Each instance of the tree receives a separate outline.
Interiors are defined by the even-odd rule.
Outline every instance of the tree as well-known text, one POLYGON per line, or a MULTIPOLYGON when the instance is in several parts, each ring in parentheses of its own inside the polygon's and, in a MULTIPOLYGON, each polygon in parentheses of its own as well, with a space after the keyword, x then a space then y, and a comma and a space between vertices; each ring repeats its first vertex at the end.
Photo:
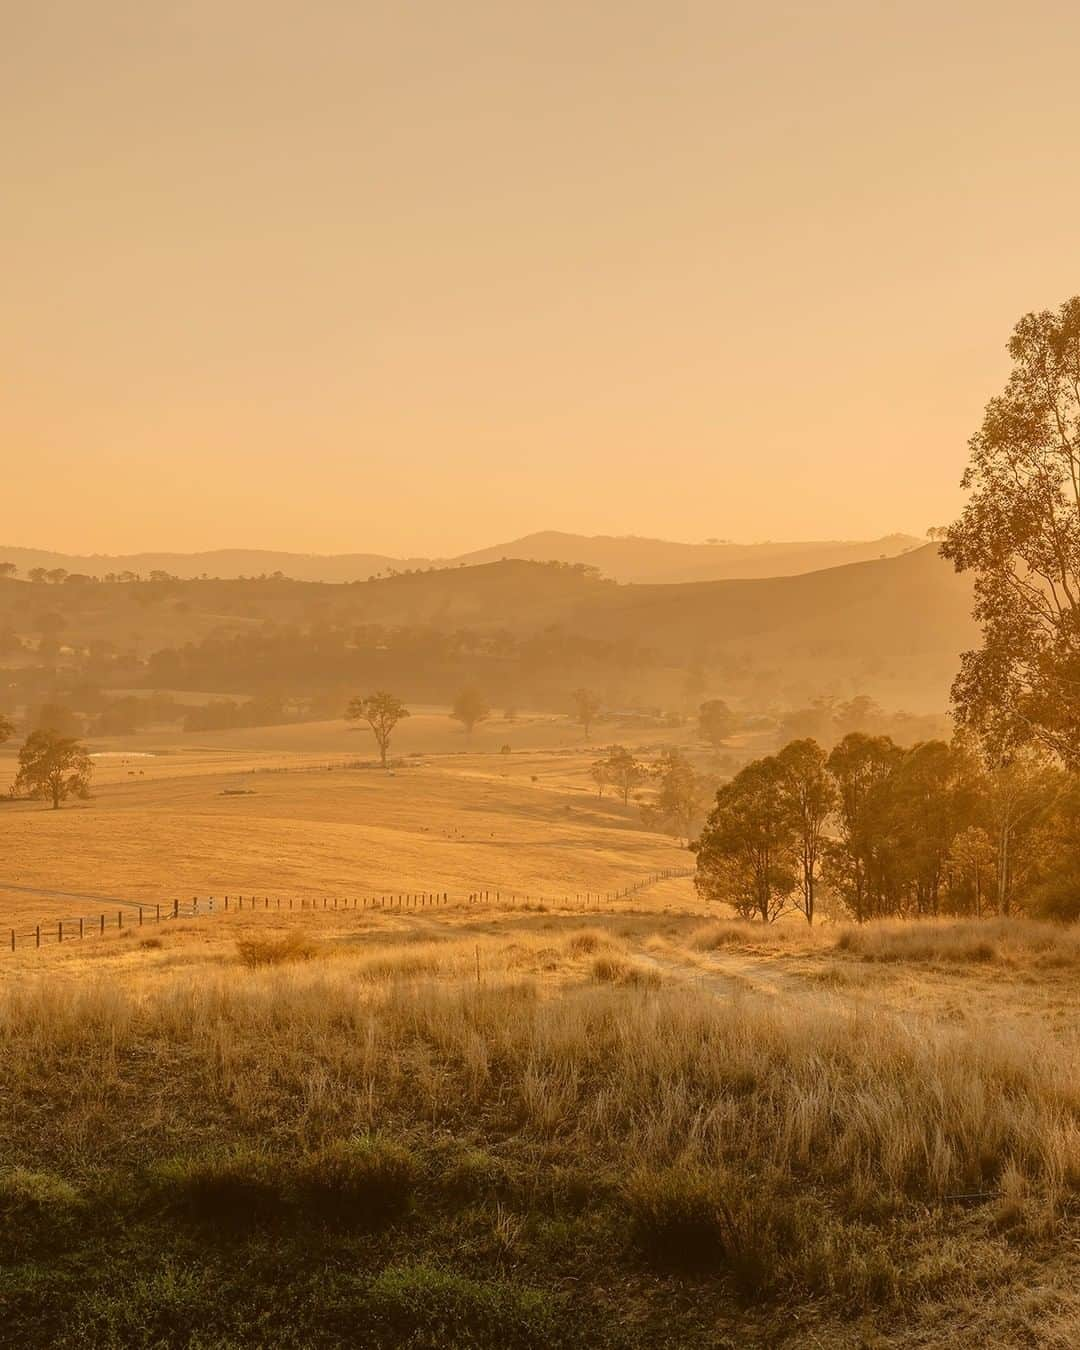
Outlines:
POLYGON ((573 695, 575 720, 583 727, 586 740, 589 736, 591 726, 602 706, 599 696, 586 688, 578 688, 573 695))
POLYGON ((781 772, 783 787, 794 830, 794 846, 801 892, 800 908, 811 925, 814 919, 817 885, 822 857, 825 825, 837 801, 836 789, 827 771, 825 751, 811 739, 790 742, 776 758, 781 772))
POLYGON ((1031 863, 1030 849, 1031 835, 1053 803, 1060 788, 1059 777, 1046 762, 1046 757, 1033 747, 1022 747, 1015 750, 988 754, 983 787, 989 831, 995 855, 995 885, 997 912, 1005 917, 1012 911, 1016 882, 1031 863))
POLYGON ((19 753, 18 762, 19 766, 15 784, 16 790, 26 791, 33 798, 51 799, 53 809, 59 809, 62 802, 72 795, 87 797, 93 765, 83 746, 76 739, 60 736, 50 730, 38 730, 31 733, 19 753))
POLYGON ((708 805, 710 794, 703 780, 697 775, 689 761, 677 750, 670 750, 662 756, 651 772, 659 784, 654 801, 642 805, 642 818, 647 825, 663 829, 689 841, 694 825, 708 805))
POLYGON ((14 734, 15 729, 14 724, 4 714, 0 714, 0 744, 6 743, 14 734))
POLYGON ((700 737, 718 750, 738 728, 738 719, 725 702, 720 699, 712 699, 700 704, 698 718, 700 737))
POLYGON ((889 737, 869 737, 862 733, 851 733, 835 746, 828 757, 827 765, 837 790, 838 837, 826 849, 829 877, 857 922, 864 922, 880 904, 872 904, 871 875, 875 868, 874 830, 875 797, 898 763, 901 752, 889 737))
POLYGON ((961 483, 972 494, 958 520, 950 526, 941 551, 959 570, 975 573, 975 616, 982 628, 982 647, 964 654, 952 697, 960 721, 1007 747, 1033 740, 1072 766, 1080 763, 1080 295, 1053 311, 1025 315, 1018 324, 1007 347, 1015 365, 1003 393, 988 403, 981 428, 970 440, 971 459, 961 483))
POLYGON ((17 565, 8 561, 0 562, 0 578, 10 578, 15 576, 17 572, 17 565))
MULTIPOLYGON (((971 906, 977 918, 982 918, 984 894, 993 883, 995 864, 995 848, 987 832, 979 825, 971 825, 957 834, 953 840, 948 862, 957 883, 952 889, 954 897, 964 893, 970 896, 971 906)), ((959 909, 954 898, 952 908, 959 909)))
POLYGON ((590 766, 589 775, 598 788, 598 797, 602 800, 605 786, 608 786, 607 767, 607 760, 597 760, 590 766))
POLYGON ((609 784, 613 786, 621 793, 624 805, 628 804, 630 792, 647 777, 647 772, 644 766, 637 761, 631 751, 622 746, 617 745, 610 748, 605 758, 593 765, 590 774, 597 783, 602 785, 609 784))
POLYGON ((32 583, 39 584, 44 583, 48 577, 48 569, 39 566, 33 568, 28 571, 28 578, 32 583))
POLYGON ((795 861, 796 827, 784 768, 776 756, 751 762, 717 791, 715 805, 695 846, 698 861, 694 884, 705 899, 729 902, 742 917, 759 916, 766 924, 780 915, 797 884, 795 861))
POLYGON ((345 719, 351 722, 366 722, 371 729, 380 752, 382 766, 386 768, 391 735, 398 722, 410 716, 409 710, 397 697, 385 691, 378 691, 371 695, 354 697, 347 705, 345 719))
POLYGON ((450 714, 453 719, 461 722, 467 733, 471 734, 477 724, 488 719, 491 714, 490 708, 480 691, 474 686, 468 686, 457 695, 450 714))

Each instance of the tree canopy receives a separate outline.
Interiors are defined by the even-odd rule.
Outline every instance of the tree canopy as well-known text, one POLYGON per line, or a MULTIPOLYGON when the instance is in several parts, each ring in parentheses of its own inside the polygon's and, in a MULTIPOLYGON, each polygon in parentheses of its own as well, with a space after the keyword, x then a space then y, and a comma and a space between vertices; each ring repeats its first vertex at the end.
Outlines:
POLYGON ((962 481, 971 496, 958 520, 948 530, 941 552, 960 570, 975 573, 975 616, 982 628, 982 647, 965 653, 952 693, 960 721, 982 733, 1003 752, 1020 743, 1035 741, 1067 763, 1080 764, 1080 299, 1077 295, 1055 311, 1027 314, 1018 324, 1007 347, 1015 365, 1004 391, 987 405, 981 429, 970 440, 970 462, 962 481))
POLYGON ((367 722, 375 738, 383 767, 387 767, 389 747, 393 730, 400 721, 410 716, 410 712, 403 702, 391 693, 381 690, 370 695, 354 697, 346 707, 345 717, 348 722, 367 722))
POLYGON ((491 714, 490 706, 477 686, 466 686, 455 698, 450 714, 453 719, 461 722, 467 733, 471 733, 476 725, 488 719, 491 714))
POLYGON ((27 739, 19 753, 15 788, 33 797, 51 800, 54 809, 59 809, 62 802, 72 795, 84 797, 88 794, 93 765, 84 747, 75 739, 61 736, 50 730, 35 730, 27 739))

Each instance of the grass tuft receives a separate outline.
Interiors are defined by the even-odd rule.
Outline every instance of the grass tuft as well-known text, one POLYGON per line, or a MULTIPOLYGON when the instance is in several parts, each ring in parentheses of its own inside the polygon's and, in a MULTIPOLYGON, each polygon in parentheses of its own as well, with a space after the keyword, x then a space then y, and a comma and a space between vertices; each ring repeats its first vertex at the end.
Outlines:
POLYGON ((296 1182, 301 1203, 324 1219, 348 1223, 369 1231, 381 1228, 404 1215, 411 1206, 419 1169, 411 1152, 401 1144, 375 1135, 362 1135, 351 1139, 337 1141, 307 1156, 298 1167, 296 1182))

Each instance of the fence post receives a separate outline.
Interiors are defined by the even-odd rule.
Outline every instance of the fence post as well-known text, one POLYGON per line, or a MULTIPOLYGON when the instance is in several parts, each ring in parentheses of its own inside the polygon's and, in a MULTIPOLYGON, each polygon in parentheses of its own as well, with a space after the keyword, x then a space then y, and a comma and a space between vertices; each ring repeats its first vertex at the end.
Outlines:
POLYGON ((11 949, 13 953, 16 948, 16 930, 12 927, 11 934, 11 949))
POLYGON ((84 919, 80 916, 79 923, 79 936, 82 940, 84 936, 84 919))
POLYGON ((104 936, 105 928, 105 916, 103 912, 100 917, 100 933, 104 936))
POLYGON ((58 924, 58 943, 62 943, 63 937, 63 921, 59 919, 58 924))
POLYGON ((36 925, 35 930, 35 937, 36 947, 40 949, 40 925, 36 925))
POLYGON ((122 928, 122 910, 118 912, 118 928, 122 928))
POLYGON ((139 907, 139 926, 143 926, 144 918, 143 907, 141 904, 139 907))

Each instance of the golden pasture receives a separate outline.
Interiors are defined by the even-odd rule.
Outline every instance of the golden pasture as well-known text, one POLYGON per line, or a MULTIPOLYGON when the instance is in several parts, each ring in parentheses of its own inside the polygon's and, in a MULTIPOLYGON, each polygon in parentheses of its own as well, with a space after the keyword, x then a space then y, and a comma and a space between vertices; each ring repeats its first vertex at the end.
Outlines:
MULTIPOLYGON (((598 746, 615 739, 606 731, 594 734, 592 746, 565 719, 541 718, 478 730, 470 739, 444 715, 426 713, 403 722, 394 741, 394 770, 386 774, 374 759, 372 739, 334 723, 259 729, 186 738, 145 735, 91 744, 96 760, 92 799, 53 811, 41 802, 6 802, 0 810, 4 844, 0 878, 0 930, 110 909, 112 900, 151 904, 201 897, 259 893, 310 897, 489 890, 536 896, 573 896, 619 889, 654 871, 687 867, 693 860, 671 838, 642 829, 638 807, 598 794, 586 775, 598 746), (509 755, 498 747, 517 743, 509 755)), ((667 883, 662 899, 694 904, 689 880, 667 883)), ((630 743, 663 744, 654 732, 620 737, 630 743)), ((0 760, 0 774, 13 774, 13 756, 0 760)))

